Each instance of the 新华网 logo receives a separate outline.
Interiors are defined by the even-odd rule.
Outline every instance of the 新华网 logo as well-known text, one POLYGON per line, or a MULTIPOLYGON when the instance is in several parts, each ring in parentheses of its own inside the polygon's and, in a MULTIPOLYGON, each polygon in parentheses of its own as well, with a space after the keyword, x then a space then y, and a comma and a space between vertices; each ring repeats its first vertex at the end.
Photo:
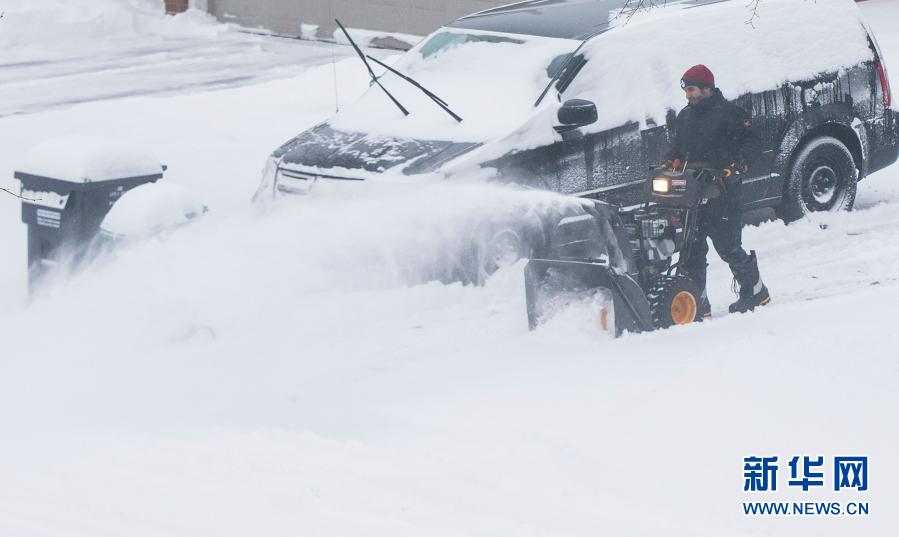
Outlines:
MULTIPOLYGON (((796 456, 781 460, 777 455, 765 456, 752 455, 743 458, 743 492, 749 494, 785 492, 789 490, 804 493, 816 490, 834 493, 865 493, 868 489, 868 456, 836 456, 829 461, 823 456, 796 456), (786 484, 778 489, 779 481, 786 484)), ((869 515, 870 505, 868 501, 829 502, 809 501, 756 501, 743 503, 743 510, 746 515, 814 516, 823 515, 831 516, 838 515, 869 515)))

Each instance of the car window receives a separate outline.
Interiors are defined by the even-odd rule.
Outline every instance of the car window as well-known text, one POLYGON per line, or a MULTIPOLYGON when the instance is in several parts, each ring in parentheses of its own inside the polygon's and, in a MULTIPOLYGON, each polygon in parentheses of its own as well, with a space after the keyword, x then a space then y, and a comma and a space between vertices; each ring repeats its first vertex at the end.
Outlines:
POLYGON ((558 78, 556 84, 556 90, 560 93, 564 93, 585 66, 587 62, 583 54, 579 54, 569 62, 566 62, 562 67, 563 71, 558 74, 558 78))
POLYGON ((450 32, 440 32, 428 40, 418 51, 424 60, 432 56, 448 49, 469 43, 483 42, 490 43, 506 43, 521 44, 525 41, 506 37, 450 32))
POLYGON ((562 69, 571 57, 573 55, 570 53, 566 53, 555 57, 549 64, 546 69, 547 77, 551 78, 555 78, 558 73, 560 69, 562 69))

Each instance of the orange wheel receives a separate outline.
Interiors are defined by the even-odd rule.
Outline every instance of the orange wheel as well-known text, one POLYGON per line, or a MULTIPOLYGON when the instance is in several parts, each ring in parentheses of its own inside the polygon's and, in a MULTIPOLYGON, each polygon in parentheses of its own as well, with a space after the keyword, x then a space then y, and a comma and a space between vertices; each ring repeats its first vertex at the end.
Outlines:
POLYGON ((689 324, 695 320, 698 307, 696 300, 692 293, 685 291, 680 291, 673 299, 671 303, 671 317, 674 324, 681 325, 689 324))
POLYGON ((660 276, 650 287, 646 294, 650 304, 654 327, 661 329, 669 328, 674 325, 684 325, 694 322, 699 312, 699 298, 702 293, 702 289, 688 278, 681 276, 660 276))
POLYGON ((603 307, 600 311, 600 326, 603 332, 608 332, 610 327, 609 318, 609 312, 607 308, 603 307))

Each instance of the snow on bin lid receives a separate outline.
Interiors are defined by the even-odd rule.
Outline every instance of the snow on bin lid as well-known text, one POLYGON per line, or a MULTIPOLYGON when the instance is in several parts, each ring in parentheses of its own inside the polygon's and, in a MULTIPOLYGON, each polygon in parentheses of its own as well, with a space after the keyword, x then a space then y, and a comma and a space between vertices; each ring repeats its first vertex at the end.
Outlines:
POLYGON ((24 163, 19 172, 31 175, 79 183, 103 181, 135 177, 158 175, 162 173, 162 165, 159 159, 151 152, 135 144, 131 144, 99 136, 85 135, 68 135, 50 139, 32 148, 25 156, 24 163))

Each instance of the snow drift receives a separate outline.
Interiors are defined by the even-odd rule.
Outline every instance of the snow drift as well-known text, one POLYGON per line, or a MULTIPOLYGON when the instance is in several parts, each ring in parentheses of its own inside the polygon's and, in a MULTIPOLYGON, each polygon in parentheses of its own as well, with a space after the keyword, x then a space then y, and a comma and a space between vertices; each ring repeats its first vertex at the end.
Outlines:
POLYGON ((177 17, 165 17, 163 0, 0 0, 0 12, 4 13, 0 34, 0 47, 7 48, 12 47, 53 48, 64 42, 70 46, 96 39, 101 35, 103 39, 132 37, 145 34, 155 34, 173 37, 189 34, 215 35, 228 30, 227 26, 219 24, 211 17, 194 9, 177 17))

